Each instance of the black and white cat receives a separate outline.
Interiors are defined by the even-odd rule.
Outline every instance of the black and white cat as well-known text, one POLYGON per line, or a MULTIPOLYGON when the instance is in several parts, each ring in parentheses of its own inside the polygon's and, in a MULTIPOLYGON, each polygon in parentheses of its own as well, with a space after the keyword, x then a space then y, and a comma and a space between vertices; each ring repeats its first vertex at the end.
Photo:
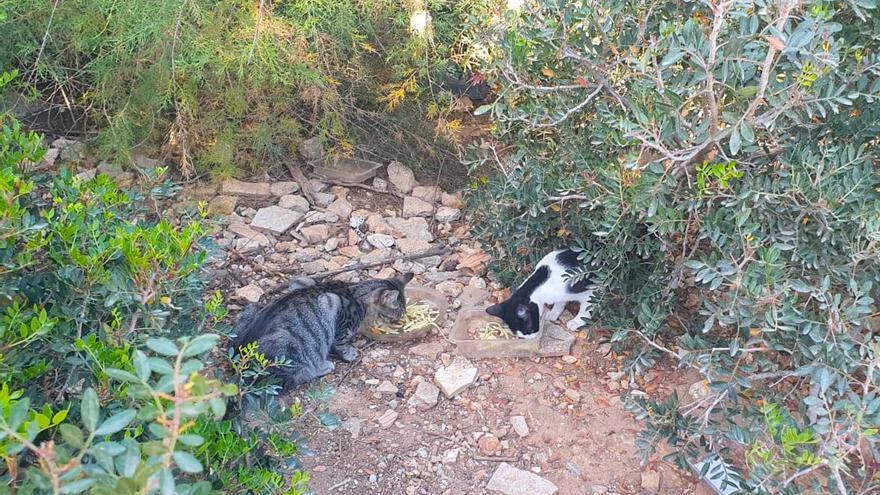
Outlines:
POLYGON ((514 291, 510 298, 485 309, 488 314, 501 318, 518 337, 530 339, 540 336, 540 323, 543 318, 553 321, 559 318, 568 302, 578 302, 580 306, 577 314, 566 326, 573 331, 583 325, 585 320, 591 317, 591 298, 594 291, 590 288, 588 279, 572 285, 565 273, 578 265, 578 254, 570 249, 561 249, 549 253, 540 260, 532 274, 514 291), (550 305, 551 309, 547 312, 546 305, 550 305))

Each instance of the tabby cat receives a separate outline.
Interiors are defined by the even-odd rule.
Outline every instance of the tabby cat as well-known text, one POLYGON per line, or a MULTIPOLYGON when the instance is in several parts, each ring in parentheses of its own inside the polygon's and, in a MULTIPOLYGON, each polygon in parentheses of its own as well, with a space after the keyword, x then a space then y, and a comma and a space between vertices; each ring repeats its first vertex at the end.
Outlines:
POLYGON ((262 307, 251 305, 240 314, 235 325, 236 335, 233 341, 234 348, 238 349, 252 342, 258 342, 258 351, 270 359, 286 358, 291 364, 276 371, 285 389, 301 385, 321 377, 333 371, 335 366, 328 358, 332 356, 348 363, 356 359, 357 351, 350 343, 360 329, 379 319, 387 321, 397 321, 404 315, 406 306, 404 287, 413 277, 412 272, 389 279, 375 279, 357 283, 331 281, 316 283, 310 279, 297 279, 288 287, 289 292, 262 307))

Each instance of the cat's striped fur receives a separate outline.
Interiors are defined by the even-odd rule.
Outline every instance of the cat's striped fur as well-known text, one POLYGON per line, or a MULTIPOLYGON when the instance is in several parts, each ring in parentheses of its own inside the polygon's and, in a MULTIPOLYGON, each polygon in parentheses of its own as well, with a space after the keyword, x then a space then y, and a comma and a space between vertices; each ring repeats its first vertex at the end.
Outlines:
POLYGON ((350 342, 362 327, 378 319, 396 321, 403 316, 406 306, 404 287, 414 276, 410 273, 390 279, 377 279, 356 283, 332 281, 317 283, 309 279, 297 279, 289 288, 290 292, 262 307, 250 306, 241 313, 236 322, 236 337, 232 340, 235 350, 252 342, 259 343, 258 351, 270 359, 285 358, 290 361, 290 366, 280 368, 277 372, 285 389, 298 386, 321 377, 333 371, 335 365, 327 358, 334 357, 350 363, 357 357, 357 351, 350 342))

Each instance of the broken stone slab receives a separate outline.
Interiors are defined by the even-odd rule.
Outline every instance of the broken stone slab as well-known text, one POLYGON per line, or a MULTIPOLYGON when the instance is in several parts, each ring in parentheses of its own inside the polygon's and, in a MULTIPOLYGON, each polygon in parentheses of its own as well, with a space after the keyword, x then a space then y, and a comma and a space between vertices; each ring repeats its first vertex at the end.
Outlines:
POLYGON ((397 191, 404 194, 408 194, 412 191, 416 184, 414 173, 410 168, 396 161, 392 161, 387 167, 387 174, 393 188, 397 191))
POLYGON ((360 419, 355 417, 356 418, 350 418, 342 422, 340 425, 343 430, 348 431, 351 435, 353 439, 357 439, 360 435, 362 428, 362 423, 360 419))
POLYGON ((417 254, 425 251, 430 248, 430 244, 424 240, 405 238, 396 241, 397 248, 403 253, 407 255, 417 254))
POLYGON ((215 215, 228 215, 234 212, 238 200, 237 196, 220 195, 211 199, 208 205, 208 213, 215 215))
MULTIPOLYGON (((421 239, 428 242, 432 242, 434 237, 430 230, 429 224, 425 218, 419 217, 415 217, 406 219, 395 217, 384 218, 384 223, 392 229, 407 238, 414 239, 421 239)), ((385 233, 393 233, 391 232, 382 232, 385 233)))
POLYGON ((510 419, 511 426, 520 438, 524 438, 529 435, 530 431, 526 418, 523 416, 512 416, 510 419))
POLYGON ((330 237, 330 230, 327 225, 319 224, 317 225, 312 225, 304 227, 300 230, 300 232, 309 244, 322 244, 330 237))
POLYGON ((437 404, 440 390, 435 386, 426 380, 422 380, 418 385, 414 393, 408 401, 408 405, 420 411, 426 411, 432 408, 437 404))
POLYGON ((294 181, 282 181, 270 184, 270 191, 272 195, 281 197, 282 196, 290 195, 294 193, 299 191, 300 187, 298 183, 294 181))
POLYGON ((533 473, 519 469, 505 462, 500 464, 496 469, 486 488, 491 491, 497 492, 507 495, 554 495, 559 491, 555 484, 533 473))
POLYGON ((560 326, 551 322, 545 322, 539 346, 538 355, 542 357, 557 357, 569 355, 576 336, 560 326))
POLYGON ((388 428, 395 422, 399 415, 397 412, 392 409, 388 409, 380 416, 376 420, 379 425, 384 428, 388 428))
POLYGON ((367 236, 367 240, 373 247, 381 249, 382 248, 389 248, 394 246, 395 242, 394 238, 390 235, 386 234, 380 234, 371 234, 367 236))
POLYGON ((252 303, 257 303, 260 299, 264 292, 259 286, 252 284, 248 285, 240 288, 235 291, 235 295, 237 298, 245 300, 252 303))
POLYGON ((646 471, 641 473, 641 485, 642 489, 648 493, 653 494, 659 493, 660 487, 660 474, 655 471, 646 471))
POLYGON ((455 194, 449 194, 445 192, 441 194, 441 203, 444 207, 448 207, 458 209, 462 207, 462 202, 459 196, 455 194))
POLYGON ((297 211, 283 208, 279 206, 271 206, 259 209, 251 222, 251 227, 278 235, 283 234, 304 217, 304 213, 297 211))
POLYGON ((486 301, 490 297, 490 293, 486 290, 471 286, 468 286, 463 289, 458 297, 462 305, 470 307, 479 305, 486 301))
POLYGON ((280 207, 298 211, 305 214, 309 212, 310 206, 307 200, 303 196, 288 194, 280 197, 278 205, 280 207))
POLYGON ((132 159, 133 162, 136 167, 143 170, 151 170, 155 169, 164 165, 164 161, 147 157, 143 155, 134 155, 132 159))
POLYGON ((439 201, 442 191, 438 186, 415 186, 412 191, 411 195, 428 203, 436 203, 439 201))
POLYGON ((270 198, 272 195, 269 183, 257 183, 245 182, 234 179, 226 179, 221 185, 221 193, 227 195, 244 196, 254 198, 270 198))
POLYGON ((299 153, 308 164, 312 165, 321 163, 323 159, 323 148, 319 138, 315 137, 304 140, 301 142, 298 148, 299 153))
POLYGON ((328 193, 321 192, 317 192, 313 195, 315 202, 316 206, 322 208, 326 208, 330 206, 336 199, 335 195, 328 193))
POLYGON ((447 223, 459 220, 461 217, 461 213, 460 209, 442 206, 437 209, 435 215, 435 219, 439 222, 443 223, 447 223))
POLYGON ((377 388, 377 391, 384 394, 395 394, 398 392, 398 388, 388 380, 384 380, 377 388))
POLYGON ((336 214, 339 218, 347 220, 350 216, 353 210, 352 206, 347 200, 343 198, 339 198, 332 203, 327 207, 327 211, 336 214))
POLYGON ((479 370, 466 359, 458 356, 449 366, 441 367, 435 372, 434 379, 440 389, 447 398, 452 398, 457 395, 475 382, 479 370))
POLYGON ((406 196, 403 201, 402 216, 406 218, 417 217, 429 217, 434 213, 434 209, 433 205, 422 200, 411 196, 406 196))
POLYGON ((439 342, 428 342, 416 345, 410 348, 409 352, 414 355, 429 359, 436 359, 439 354, 444 350, 443 344, 439 342))

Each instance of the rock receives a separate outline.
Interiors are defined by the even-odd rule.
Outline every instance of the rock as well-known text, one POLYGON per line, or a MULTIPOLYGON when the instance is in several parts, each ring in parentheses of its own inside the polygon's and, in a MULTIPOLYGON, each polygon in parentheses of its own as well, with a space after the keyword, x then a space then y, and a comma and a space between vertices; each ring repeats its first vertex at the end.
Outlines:
POLYGON ((98 164, 98 173, 106 175, 110 177, 118 177, 124 173, 122 165, 118 163, 112 162, 103 161, 98 164))
POLYGON ((380 191, 387 191, 388 189, 388 182, 384 179, 377 177, 373 179, 373 183, 372 184, 374 188, 380 191))
POLYGON ((530 432, 526 418, 523 416, 512 416, 510 419, 511 426, 520 438, 524 438, 528 436, 530 432))
POLYGON ((346 246, 339 249, 339 253, 343 256, 350 258, 360 258, 363 254, 359 248, 355 245, 353 246, 346 246))
POLYGON ((349 418, 340 424, 343 430, 348 431, 351 435, 353 439, 357 439, 361 433, 362 427, 362 421, 358 418, 349 418))
POLYGON ((286 194, 278 200, 278 206, 303 213, 309 213, 309 201, 305 198, 301 196, 296 196, 292 194, 286 194))
POLYGON ((339 218, 336 214, 328 211, 323 212, 315 211, 310 211, 305 217, 302 222, 305 225, 320 223, 334 223, 338 222, 339 218))
POLYGON ((327 211, 331 212, 339 216, 339 218, 348 220, 353 210, 352 206, 347 200, 343 198, 339 198, 332 203, 327 207, 327 211))
POLYGON ((592 493, 594 495, 604 495, 609 492, 608 491, 608 487, 604 485, 594 485, 591 487, 592 493))
POLYGON ((413 188, 411 194, 412 196, 422 200, 429 203, 435 203, 439 201, 442 190, 435 186, 417 186, 413 188))
POLYGON ((371 234, 367 236, 367 240, 373 247, 381 249, 382 248, 389 248, 394 246, 395 242, 394 238, 390 235, 386 234, 371 234))
POLYGON ((59 149, 59 158, 63 161, 67 162, 72 161, 81 160, 84 156, 85 147, 83 143, 79 141, 62 138, 58 138, 53 141, 51 147, 59 149))
POLYGON ((164 161, 147 157, 142 155, 134 155, 132 158, 133 163, 137 168, 145 170, 153 170, 164 165, 164 161))
POLYGON ((270 185, 270 191, 273 196, 283 196, 290 195, 298 191, 299 191, 300 187, 298 183, 293 181, 284 181, 280 182, 275 182, 270 185))
POLYGON ((306 162, 310 164, 319 164, 323 159, 323 148, 319 138, 313 137, 314 138, 307 139, 301 142, 298 148, 299 153, 306 162))
POLYGON ((458 195, 453 194, 449 194, 444 192, 445 193, 441 193, 441 199, 440 199, 442 206, 446 207, 459 209, 462 205, 461 200, 458 195))
POLYGON ((435 214, 435 218, 438 222, 447 223, 459 220, 461 217, 461 212, 459 209, 442 206, 438 208, 435 214))
POLYGON ((304 217, 304 213, 293 210, 286 209, 279 206, 271 206, 258 210, 251 223, 251 227, 278 235, 283 234, 295 224, 304 217))
POLYGON ((416 184, 416 183, 413 171, 399 162, 393 161, 387 166, 387 174, 390 182, 395 190, 404 194, 408 194, 412 191, 416 184))
POLYGON ((60 154, 60 150, 56 148, 48 148, 42 159, 39 164, 40 167, 45 168, 51 167, 54 165, 60 154))
POLYGON ((497 492, 507 495, 554 495, 558 492, 558 488, 551 482, 535 474, 514 467, 507 463, 501 463, 496 469, 486 488, 491 491, 497 492))
POLYGON ((304 262, 313 261, 318 258, 319 254, 316 248, 312 247, 304 247, 306 248, 297 249, 293 251, 292 259, 297 262, 304 262))
POLYGON ((227 195, 243 196, 255 198, 270 198, 272 194, 268 183, 255 183, 245 182, 234 179, 226 179, 221 185, 221 193, 227 195))
POLYGON ((395 229, 392 228, 382 217, 378 215, 372 214, 366 218, 364 223, 369 231, 373 233, 382 234, 386 234, 390 235, 395 233, 395 229))
POLYGON ((451 398, 455 396, 471 385, 476 379, 478 371, 466 358, 458 357, 448 366, 439 368, 434 375, 434 380, 447 398, 451 398))
POLYGON ((427 380, 423 380, 418 385, 414 393, 408 401, 408 405, 420 411, 426 411, 432 408, 437 404, 440 390, 427 380))
POLYGON ((608 372, 605 374, 609 377, 608 378, 615 381, 619 381, 623 379, 626 375, 626 373, 624 372, 618 371, 614 371, 612 372, 608 372))
POLYGON ((395 422, 399 415, 397 412, 392 409, 388 409, 380 416, 376 420, 379 425, 384 428, 388 428, 395 422))
POLYGON ((312 225, 302 228, 300 232, 309 244, 317 244, 326 242, 330 235, 330 230, 328 226, 319 224, 320 225, 312 225))
POLYGON ((75 177, 83 182, 87 182, 95 178, 97 174, 97 168, 90 169, 84 170, 76 174, 75 177))
POLYGON ((252 303, 257 303, 260 299, 264 292, 261 288, 253 284, 248 285, 240 288, 235 291, 235 295, 237 298, 245 300, 252 303))
POLYGON ((479 439, 478 444, 479 450, 481 454, 488 456, 494 455, 500 447, 500 442, 498 438, 491 434, 488 434, 483 436, 479 439))
POLYGON ((647 471, 641 473, 641 485, 642 489, 650 493, 654 494, 659 492, 660 486, 660 474, 655 471, 647 471))
POLYGON ((572 364, 572 365, 578 362, 578 359, 575 357, 570 355, 566 355, 561 357, 561 360, 567 364, 572 364))
POLYGON ((688 389, 688 394, 691 398, 695 400, 699 400, 704 398, 708 395, 710 390, 706 381, 700 380, 690 385, 688 389))
POLYGON ((227 230, 235 234, 241 238, 235 241, 235 249, 243 253, 249 252, 271 244, 271 240, 265 235, 241 223, 234 223, 229 225, 227 230))
POLYGON ((433 360, 444 350, 443 345, 439 342, 427 342, 411 347, 409 350, 410 353, 417 356, 433 360))
POLYGON ((389 267, 384 267, 377 273, 376 278, 383 279, 389 279, 395 276, 396 272, 393 268, 389 267))
POLYGON ((322 193, 316 192, 313 196, 315 201, 315 205, 320 208, 326 208, 330 206, 336 199, 335 195, 328 193, 322 193))
POLYGON ((453 280, 449 280, 440 283, 436 285, 435 289, 445 295, 454 298, 461 294, 464 285, 459 282, 453 280))
POLYGON ((340 241, 339 238, 334 237, 330 237, 326 242, 324 246, 324 250, 327 252, 331 252, 335 250, 336 250, 339 245, 340 241))
POLYGON ((456 463, 461 449, 455 448, 454 449, 450 449, 444 452, 441 461, 444 464, 452 464, 456 463))
POLYGON ((462 291, 458 298, 463 306, 476 306, 486 301, 490 297, 490 293, 486 290, 471 286, 467 286, 462 291))
MULTIPOLYGON (((392 217, 383 221, 395 231, 410 239, 421 239, 428 242, 432 242, 434 238, 426 219, 421 217, 416 217, 407 219, 392 217)), ((385 232, 389 234, 394 232, 385 232)))
POLYGON ((329 184, 318 179, 310 179, 309 181, 314 191, 322 193, 327 191, 331 188, 329 184))
POLYGON ((327 263, 323 260, 320 259, 312 261, 301 263, 300 271, 307 275, 311 275, 319 273, 327 270, 327 263))
POLYGON ((208 213, 215 215, 228 215, 234 212, 238 199, 236 196, 219 195, 211 199, 208 205, 208 213))
POLYGON ((428 242, 421 239, 416 239, 404 238, 396 241, 396 245, 401 252, 408 255, 424 252, 430 248, 430 244, 428 242))
POLYGON ((377 391, 381 393, 388 394, 396 394, 398 391, 398 387, 397 387, 389 381, 385 380, 378 386, 377 391))
POLYGON ((410 196, 404 197, 402 212, 403 217, 407 218, 414 217, 428 217, 432 215, 434 211, 434 207, 429 203, 417 198, 410 196))
POLYGON ((581 399, 581 395, 579 392, 572 389, 566 389, 564 393, 565 398, 570 401, 574 403, 579 403, 581 399))
POLYGON ((257 211, 256 209, 249 207, 244 207, 239 210, 239 213, 244 217, 250 219, 252 219, 255 215, 257 211))

